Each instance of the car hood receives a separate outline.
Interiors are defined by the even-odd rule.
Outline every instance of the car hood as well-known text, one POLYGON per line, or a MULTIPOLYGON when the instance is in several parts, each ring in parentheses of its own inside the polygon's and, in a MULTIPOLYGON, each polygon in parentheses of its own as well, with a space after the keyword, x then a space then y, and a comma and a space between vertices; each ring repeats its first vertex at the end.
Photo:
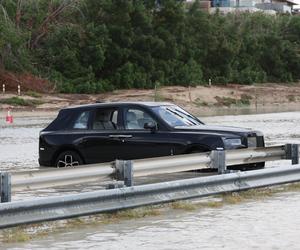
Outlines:
POLYGON ((232 134, 243 135, 251 136, 255 136, 257 132, 251 129, 247 128, 243 128, 227 126, 223 126, 207 125, 198 125, 194 126, 176 126, 175 129, 178 130, 190 131, 201 132, 208 132, 232 134))

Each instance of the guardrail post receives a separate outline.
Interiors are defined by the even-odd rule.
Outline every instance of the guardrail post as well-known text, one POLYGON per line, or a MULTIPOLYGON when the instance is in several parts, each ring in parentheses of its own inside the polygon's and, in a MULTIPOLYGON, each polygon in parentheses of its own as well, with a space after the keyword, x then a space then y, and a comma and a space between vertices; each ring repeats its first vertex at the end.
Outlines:
POLYGON ((133 166, 132 161, 127 161, 125 162, 124 175, 124 182, 125 186, 133 186, 133 166))
POLYGON ((295 164, 299 164, 299 145, 297 144, 287 144, 285 145, 286 159, 291 159, 293 165, 295 164))
POLYGON ((1 203, 8 202, 12 201, 11 200, 11 177, 10 173, 4 172, 0 173, 0 194, 1 192, 0 201, 1 203))
POLYGON ((226 159, 225 152, 223 148, 217 148, 217 150, 215 150, 211 151, 210 158, 211 156, 211 167, 217 169, 219 174, 223 174, 227 172, 226 159))
POLYGON ((132 161, 128 160, 127 161, 121 160, 116 160, 115 163, 116 175, 116 179, 124 181, 124 185, 128 187, 131 186, 133 186, 133 166, 132 161))

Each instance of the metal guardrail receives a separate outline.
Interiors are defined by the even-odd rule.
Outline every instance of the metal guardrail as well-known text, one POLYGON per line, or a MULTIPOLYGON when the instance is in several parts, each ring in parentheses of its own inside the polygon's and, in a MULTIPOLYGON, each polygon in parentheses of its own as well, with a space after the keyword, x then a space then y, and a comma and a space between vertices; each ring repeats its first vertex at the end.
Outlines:
MULTIPOLYGON (((233 150, 220 150, 203 153, 199 153, 161 157, 138 160, 127 161, 133 168, 133 177, 147 176, 159 174, 180 172, 208 168, 218 168, 220 173, 226 172, 226 166, 242 164, 248 164, 258 162, 270 161, 284 159, 292 159, 291 150, 292 146, 283 145, 263 148, 252 148, 233 150)), ((29 189, 30 190, 51 187, 92 182, 99 182, 109 180, 113 178, 117 178, 118 171, 122 171, 124 162, 120 161, 115 162, 80 166, 73 168, 55 168, 11 173, 11 184, 13 192, 29 189)))
POLYGON ((300 165, 295 165, 242 172, 238 172, 220 175, 181 180, 152 184, 108 190, 104 190, 78 194, 46 198, 41 198, 29 201, 23 201, 6 203, 0 204, 0 228, 10 227, 19 225, 44 221, 63 219, 97 213, 137 207, 147 205, 169 202, 177 200, 195 198, 218 194, 226 192, 239 191, 254 188, 300 181, 300 165))
POLYGON ((37 170, 29 171, 15 172, 11 173, 11 177, 12 191, 14 192, 22 190, 30 189, 31 190, 50 187, 69 185, 85 183, 90 182, 98 182, 107 180, 111 180, 111 177, 115 171, 111 163, 103 163, 101 164, 85 165, 77 167, 71 168, 52 168, 37 170))

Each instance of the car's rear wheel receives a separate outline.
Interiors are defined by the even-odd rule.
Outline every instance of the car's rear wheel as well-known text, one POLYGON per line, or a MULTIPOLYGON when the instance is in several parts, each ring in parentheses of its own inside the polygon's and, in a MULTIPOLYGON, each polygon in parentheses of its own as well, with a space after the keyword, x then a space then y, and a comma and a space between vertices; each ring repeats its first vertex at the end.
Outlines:
POLYGON ((84 164, 83 163, 83 161, 79 154, 77 152, 68 150, 69 151, 65 151, 61 153, 60 153, 56 160, 55 165, 57 168, 66 167, 73 167, 84 164))

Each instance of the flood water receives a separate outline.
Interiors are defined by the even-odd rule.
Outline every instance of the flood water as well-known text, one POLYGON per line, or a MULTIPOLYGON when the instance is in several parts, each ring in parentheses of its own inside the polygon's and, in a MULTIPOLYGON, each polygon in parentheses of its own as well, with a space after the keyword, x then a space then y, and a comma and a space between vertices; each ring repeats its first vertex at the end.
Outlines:
POLYGON ((13 125, 6 125, 4 118, 1 119, 0 124, 0 170, 21 170, 36 169, 39 167, 38 162, 38 143, 39 131, 49 123, 53 119, 48 117, 25 117, 21 118, 15 118, 13 125))
POLYGON ((236 205, 230 205, 220 208, 196 210, 191 212, 174 210, 162 216, 148 217, 135 220, 124 220, 117 223, 95 225, 78 229, 68 229, 63 232, 50 235, 42 239, 32 240, 31 242, 19 244, 8 244, 4 246, 8 249, 46 249, 50 250, 59 249, 83 249, 96 250, 101 249, 116 250, 125 249, 136 250, 134 249, 153 250, 157 249, 166 250, 199 249, 224 249, 228 250, 239 249, 258 249, 271 250, 281 249, 298 250, 300 241, 299 237, 300 219, 300 214, 299 210, 300 202, 300 193, 286 193, 279 196, 275 196, 266 200, 254 202, 247 202, 236 205))
MULTIPOLYGON (((250 201, 234 205, 227 205, 221 208, 208 208, 191 211, 172 210, 168 213, 153 217, 149 217, 133 220, 122 220, 117 223, 94 225, 87 227, 71 229, 69 228, 60 233, 54 233, 40 239, 35 239, 25 243, 7 244, 0 245, 0 249, 116 249, 225 249, 299 249, 300 243, 299 231, 300 227, 300 192, 286 192, 262 200, 250 201)), ((49 117, 28 117, 26 118, 16 118, 13 126, 8 126, 1 120, 0 125, 0 170, 10 170, 17 171, 29 169, 38 169, 38 132, 53 119, 49 117)), ((203 117, 203 121, 209 124, 226 125, 252 128, 261 131, 265 134, 267 145, 287 143, 300 143, 300 112, 287 112, 285 113, 275 113, 251 115, 225 116, 203 117)), ((54 195, 57 190, 48 190, 54 195)), ((272 165, 283 163, 268 163, 272 165)))

